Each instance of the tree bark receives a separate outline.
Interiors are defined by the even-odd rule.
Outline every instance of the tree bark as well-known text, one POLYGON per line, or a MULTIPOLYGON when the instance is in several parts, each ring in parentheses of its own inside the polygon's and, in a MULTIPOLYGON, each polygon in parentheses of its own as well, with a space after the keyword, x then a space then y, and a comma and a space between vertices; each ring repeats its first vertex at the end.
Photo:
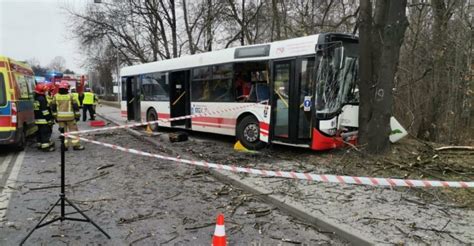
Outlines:
POLYGON ((363 0, 361 3, 361 35, 360 46, 361 50, 360 63, 360 114, 359 118, 360 132, 360 143, 367 146, 366 151, 375 154, 381 154, 389 150, 390 118, 392 116, 394 80, 398 65, 400 49, 408 23, 405 12, 407 0, 377 1, 373 20, 370 12, 372 8, 370 0, 363 0))

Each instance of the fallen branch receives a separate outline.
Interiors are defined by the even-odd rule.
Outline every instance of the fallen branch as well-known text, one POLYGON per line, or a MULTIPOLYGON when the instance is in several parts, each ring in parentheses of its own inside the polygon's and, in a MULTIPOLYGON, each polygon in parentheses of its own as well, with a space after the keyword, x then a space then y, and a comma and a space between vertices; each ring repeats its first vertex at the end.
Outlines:
POLYGON ((206 223, 208 224, 201 225, 190 227, 186 227, 183 229, 188 230, 193 230, 200 229, 215 225, 215 223, 206 223))
POLYGON ((463 150, 474 151, 474 146, 442 146, 444 147, 435 148, 436 151, 453 150, 463 150))
POLYGON ((128 219, 124 218, 120 218, 118 224, 123 224, 130 223, 138 221, 143 220, 154 217, 153 212, 150 213, 145 215, 142 215, 140 214, 135 217, 129 218, 128 219))
POLYGON ((177 238, 179 234, 175 231, 174 233, 175 235, 169 239, 165 241, 161 242, 160 241, 160 245, 166 244, 172 241, 177 238))
POLYGON ((71 200, 74 201, 76 203, 82 203, 80 204, 91 203, 95 202, 110 201, 114 201, 117 199, 113 198, 102 198, 104 199, 88 200, 83 201, 79 200, 71 200))
POLYGON ((149 234, 143 237, 137 239, 131 242, 129 245, 132 245, 143 240, 151 237, 152 235, 150 232, 149 234))
POLYGON ((77 182, 73 184, 74 186, 88 181, 93 180, 106 175, 111 174, 108 172, 103 172, 105 173, 100 173, 100 174, 90 178, 77 182))
POLYGON ((110 165, 106 165, 98 167, 97 170, 102 170, 107 168, 112 167, 115 165, 113 164, 108 164, 110 165))
POLYGON ((277 240, 279 240, 283 242, 294 244, 302 244, 302 242, 293 240, 292 239, 280 238, 272 236, 270 238, 277 240))
MULTIPOLYGON (((37 190, 48 189, 55 188, 59 188, 62 186, 58 185, 50 185, 52 186, 47 186, 35 187, 29 188, 29 190, 33 190, 33 191, 37 190)), ((68 186, 70 185, 66 185, 64 186, 68 186)))

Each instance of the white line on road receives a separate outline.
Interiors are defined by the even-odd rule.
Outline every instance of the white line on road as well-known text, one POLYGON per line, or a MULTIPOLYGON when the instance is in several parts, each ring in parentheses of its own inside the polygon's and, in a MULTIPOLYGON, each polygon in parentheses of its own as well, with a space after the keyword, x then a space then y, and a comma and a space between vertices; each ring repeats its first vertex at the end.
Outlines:
POLYGON ((17 178, 19 174, 23 161, 25 154, 26 151, 22 151, 18 156, 15 162, 11 172, 8 178, 4 188, 1 195, 3 200, 1 201, 0 202, 0 208, 2 208, 0 211, 0 221, 2 221, 6 219, 6 214, 11 197, 14 191, 14 190, 9 187, 15 188, 17 178))

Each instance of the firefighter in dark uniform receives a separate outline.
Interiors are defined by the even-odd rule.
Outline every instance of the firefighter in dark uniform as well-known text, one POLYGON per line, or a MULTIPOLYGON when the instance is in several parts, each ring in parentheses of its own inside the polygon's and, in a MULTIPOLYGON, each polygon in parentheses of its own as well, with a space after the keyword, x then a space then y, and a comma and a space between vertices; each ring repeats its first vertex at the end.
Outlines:
POLYGON ((47 101, 46 94, 48 87, 43 84, 37 84, 35 88, 35 92, 34 99, 35 97, 34 107, 35 123, 38 128, 37 136, 38 148, 43 151, 48 152, 55 150, 54 143, 50 139, 52 131, 52 127, 54 123, 53 117, 49 106, 47 101))

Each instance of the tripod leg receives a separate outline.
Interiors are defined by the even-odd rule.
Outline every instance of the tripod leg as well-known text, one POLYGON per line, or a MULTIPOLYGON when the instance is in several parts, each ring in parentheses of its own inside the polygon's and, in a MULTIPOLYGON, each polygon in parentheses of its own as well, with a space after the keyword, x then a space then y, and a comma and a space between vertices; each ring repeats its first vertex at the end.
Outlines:
POLYGON ((24 243, 37 228, 41 227, 41 224, 47 217, 51 212, 59 203, 62 199, 58 199, 56 203, 52 206, 51 207, 48 211, 40 220, 37 224, 28 234, 21 242, 20 245, 23 245, 24 243))
POLYGON ((75 205, 65 197, 64 196, 64 200, 78 212, 84 217, 91 223, 100 231, 109 239, 111 239, 111 237, 101 228, 92 220, 86 215, 75 205))

